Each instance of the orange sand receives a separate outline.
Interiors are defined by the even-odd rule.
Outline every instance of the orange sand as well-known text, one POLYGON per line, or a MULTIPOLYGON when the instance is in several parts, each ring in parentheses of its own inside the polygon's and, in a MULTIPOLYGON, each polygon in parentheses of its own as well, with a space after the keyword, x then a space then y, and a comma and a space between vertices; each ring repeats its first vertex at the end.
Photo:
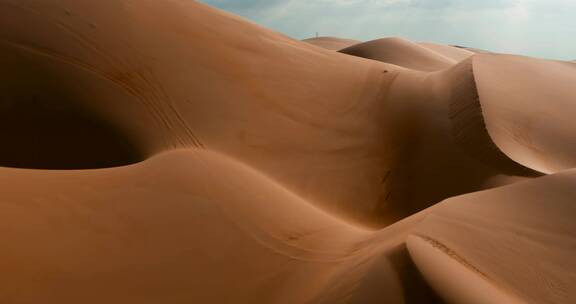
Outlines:
POLYGON ((576 303, 574 200, 576 191, 576 141, 572 135, 576 66, 572 63, 479 52, 470 49, 390 38, 364 42, 324 36, 300 42, 195 1, 140 1, 0 0, 0 194, 0 303, 560 303, 576 303))

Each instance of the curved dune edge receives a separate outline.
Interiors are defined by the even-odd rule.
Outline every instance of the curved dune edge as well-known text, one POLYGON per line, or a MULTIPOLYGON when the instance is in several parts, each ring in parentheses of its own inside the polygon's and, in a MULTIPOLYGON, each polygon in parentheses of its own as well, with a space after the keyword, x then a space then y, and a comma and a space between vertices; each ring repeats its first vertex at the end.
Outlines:
POLYGON ((511 55, 488 54, 474 56, 474 71, 488 131, 501 150, 511 158, 527 167, 549 174, 576 167, 576 141, 573 135, 576 124, 572 118, 572 114, 576 109, 573 100, 576 90, 572 84, 576 81, 576 67, 570 63, 511 55), (545 75, 537 78, 536 75, 545 75))
POLYGON ((445 246, 433 239, 417 235, 409 235, 406 242, 410 255, 420 271, 436 292, 440 294, 447 303, 463 304, 519 303, 526 303, 516 297, 503 291, 493 284, 487 277, 445 246))
POLYGON ((449 96, 448 100, 449 108, 449 117, 452 127, 452 133, 457 143, 471 156, 503 172, 513 175, 528 176, 541 176, 541 173, 523 165, 517 162, 502 151, 493 139, 486 125, 481 99, 474 70, 474 59, 470 58, 465 60, 451 68, 445 71, 441 74, 448 86, 449 96))

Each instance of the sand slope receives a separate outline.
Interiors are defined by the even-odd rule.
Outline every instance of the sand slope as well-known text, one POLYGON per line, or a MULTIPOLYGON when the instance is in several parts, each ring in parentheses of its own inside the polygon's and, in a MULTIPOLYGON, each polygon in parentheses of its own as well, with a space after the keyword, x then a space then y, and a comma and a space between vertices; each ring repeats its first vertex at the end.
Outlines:
MULTIPOLYGON (((128 303, 255 303, 302 303, 312 301, 326 303, 343 302, 342 298, 355 297, 355 292, 365 279, 363 275, 379 258, 364 251, 361 243, 367 232, 336 220, 295 196, 252 169, 218 154, 181 150, 160 155, 137 165, 113 169, 82 171, 44 171, 9 169, 0 169, 2 186, 10 183, 12 187, 2 189, 2 240, 5 245, 0 255, 2 262, 2 292, 4 301, 23 303, 128 303), (329 290, 336 281, 341 287, 337 290, 329 290)), ((388 298, 403 298, 393 271, 386 271, 384 264, 377 290, 386 291, 388 298)))
POLYGON ((408 246, 417 264, 429 281, 442 295, 456 303, 504 303, 500 299, 508 298, 507 303, 570 303, 575 301, 576 295, 572 287, 576 278, 574 274, 576 265, 573 261, 574 235, 574 212, 573 199, 576 195, 574 184, 576 177, 574 170, 501 188, 450 199, 438 206, 414 231, 408 242, 408 246), (459 272, 469 272, 464 275, 452 275, 445 269, 460 268, 459 272), (484 300, 476 292, 481 289, 487 289, 484 300))
POLYGON ((0 283, 0 302, 15 303, 443 303, 489 303, 517 301, 570 304, 572 286, 570 201, 574 197, 572 171, 544 176, 574 167, 572 130, 573 64, 506 55, 476 54, 455 47, 388 38, 363 43, 331 37, 298 41, 195 1, 140 1, 0 0, 0 210, 0 283))

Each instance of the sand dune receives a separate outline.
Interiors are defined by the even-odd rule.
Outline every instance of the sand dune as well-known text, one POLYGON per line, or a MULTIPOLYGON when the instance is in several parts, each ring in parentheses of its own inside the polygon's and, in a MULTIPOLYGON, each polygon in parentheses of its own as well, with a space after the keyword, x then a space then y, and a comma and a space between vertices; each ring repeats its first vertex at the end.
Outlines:
POLYGON ((357 44, 361 43, 361 41, 356 40, 339 38, 335 37, 318 37, 312 38, 302 40, 310 44, 330 50, 337 51, 351 46, 357 44))
POLYGON ((576 299, 576 294, 573 290, 575 265, 572 258, 574 239, 574 214, 573 199, 576 194, 574 184, 576 176, 573 170, 514 185, 451 199, 439 205, 413 232, 408 244, 417 265, 435 288, 448 299, 460 303, 504 303, 493 299, 474 302, 479 296, 474 293, 480 285, 464 286, 466 292, 453 287, 460 285, 461 277, 446 275, 444 265, 450 261, 442 261, 444 254, 460 265, 449 267, 467 268, 470 276, 475 276, 477 281, 487 283, 494 294, 487 297, 513 298, 518 303, 573 303, 576 299))
POLYGON ((458 45, 454 46, 454 47, 465 50, 469 51, 473 53, 481 53, 479 54, 488 53, 493 53, 487 50, 475 48, 462 46, 456 46, 458 45))
POLYGON ((0 151, 0 300, 7 303, 514 303, 573 303, 572 212, 574 173, 566 170, 575 167, 571 114, 574 64, 509 55, 481 54, 456 47, 389 38, 365 42, 329 37, 298 41, 195 1, 143 1, 0 0, 0 137, 2 144, 0 151))
POLYGON ((435 71, 444 69, 457 62, 451 58, 446 56, 431 49, 401 38, 384 38, 359 44, 340 50, 341 53, 347 54, 392 64, 411 69, 422 71, 435 71))
POLYGON ((576 143, 572 134, 575 125, 569 113, 576 107, 573 102, 573 97, 576 93, 576 89, 572 84, 576 79, 576 66, 566 62, 559 62, 508 55, 483 55, 475 58, 475 72, 481 96, 480 100, 485 114, 488 130, 496 143, 506 154, 524 165, 545 173, 551 173, 572 168, 576 166, 576 143))
MULTIPOLYGON (((366 238, 367 232, 336 220, 244 165, 212 152, 181 150, 160 155, 140 164, 114 169, 82 171, 48 171, 1 169, 0 176, 3 185, 10 183, 12 187, 3 189, 3 197, 11 199, 2 203, 2 240, 8 245, 0 255, 3 262, 2 288, 5 301, 24 303, 48 302, 53 303, 146 303, 183 302, 204 303, 243 302, 304 303, 318 298, 327 303, 356 294, 352 288, 368 280, 362 274, 379 262, 379 257, 364 249, 361 241, 366 238), (337 291, 329 288, 336 282, 342 286, 337 291), (40 186, 29 188, 30 182, 40 186)), ((401 298, 400 289, 393 272, 384 263, 379 278, 378 290, 389 289, 388 296, 401 298)))
POLYGON ((461 61, 470 57, 475 54, 474 52, 464 49, 452 46, 426 42, 419 43, 419 45, 423 46, 444 56, 457 61, 461 61))

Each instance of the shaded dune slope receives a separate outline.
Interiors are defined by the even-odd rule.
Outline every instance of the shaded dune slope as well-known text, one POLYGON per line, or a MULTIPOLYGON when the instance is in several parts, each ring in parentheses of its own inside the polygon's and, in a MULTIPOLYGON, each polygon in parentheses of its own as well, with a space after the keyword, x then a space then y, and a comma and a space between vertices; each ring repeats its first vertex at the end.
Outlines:
POLYGON ((0 89, 2 93, 0 116, 0 135, 2 142, 0 153, 0 165, 7 167, 46 169, 81 169, 111 167, 143 161, 148 153, 148 147, 143 145, 136 126, 141 123, 145 124, 149 122, 144 112, 138 109, 136 113, 142 120, 138 122, 131 122, 131 117, 121 112, 131 109, 115 110, 113 104, 121 100, 126 103, 134 102, 134 97, 118 88, 112 83, 57 61, 47 60, 36 53, 24 51, 3 43, 0 59, 3 71, 0 75, 0 89), (87 84, 80 88, 79 83, 87 84))
POLYGON ((302 43, 194 1, 143 1, 0 0, 0 119, 0 139, 5 147, 0 154, 0 237, 5 249, 0 252, 0 293, 5 301, 21 303, 428 303, 493 303, 511 300, 571 303, 574 268, 568 257, 572 250, 569 198, 573 197, 573 172, 540 177, 573 166, 570 111, 574 65, 513 56, 477 54, 430 44, 421 45, 395 38, 356 44, 336 53, 332 50, 351 42, 329 37, 302 43), (547 71, 556 81, 531 78, 535 70, 547 71), (530 253, 525 261, 516 258, 522 250, 530 253), (557 118, 548 125, 542 120, 545 116, 557 118))
POLYGON ((385 145, 390 148, 390 167, 383 180, 383 185, 387 192, 382 201, 382 214, 395 215, 395 220, 402 218, 428 207, 448 197, 484 189, 542 175, 542 174, 511 159, 496 146, 486 128, 478 90, 473 72, 473 61, 468 59, 445 70, 435 73, 423 73, 416 71, 401 71, 396 77, 386 97, 386 111, 382 123, 384 129, 389 131, 386 135, 385 145))

